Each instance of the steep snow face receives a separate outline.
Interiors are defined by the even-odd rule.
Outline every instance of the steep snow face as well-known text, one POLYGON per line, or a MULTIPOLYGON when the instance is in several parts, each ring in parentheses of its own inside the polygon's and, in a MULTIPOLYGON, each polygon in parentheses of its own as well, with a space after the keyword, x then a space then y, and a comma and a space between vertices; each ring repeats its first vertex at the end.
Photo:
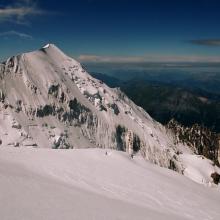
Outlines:
POLYGON ((105 154, 106 150, 96 149, 89 149, 61 150, 24 148, 2 147, 0 150, 0 207, 1 219, 8 220, 34 220, 45 219, 49 220, 72 219, 86 220, 90 219, 101 220, 114 220, 118 219, 127 220, 162 220, 160 219, 169 220, 220 220, 220 214, 219 207, 220 199, 220 192, 218 187, 212 189, 196 184, 185 177, 169 170, 161 168, 146 162, 139 155, 131 159, 126 153, 110 150, 105 154))
POLYGON ((0 99, 1 103, 0 114, 0 135, 3 145, 12 144, 16 146, 26 146, 62 148, 83 148, 92 147, 109 148, 121 150, 131 153, 140 152, 145 159, 164 167, 169 167, 175 170, 182 172, 183 168, 178 160, 179 146, 175 145, 172 137, 163 126, 155 121, 141 108, 137 106, 130 100, 118 89, 112 89, 100 81, 95 79, 85 71, 79 63, 66 55, 53 44, 49 44, 39 50, 13 57, 0 66, 0 99))
POLYGON ((220 174, 220 168, 213 164, 213 161, 209 160, 203 156, 199 155, 186 154, 182 154, 180 157, 180 159, 184 165, 185 169, 184 170, 184 175, 188 177, 198 183, 208 186, 212 185, 213 179, 211 176, 212 176, 212 174, 216 173, 220 174))

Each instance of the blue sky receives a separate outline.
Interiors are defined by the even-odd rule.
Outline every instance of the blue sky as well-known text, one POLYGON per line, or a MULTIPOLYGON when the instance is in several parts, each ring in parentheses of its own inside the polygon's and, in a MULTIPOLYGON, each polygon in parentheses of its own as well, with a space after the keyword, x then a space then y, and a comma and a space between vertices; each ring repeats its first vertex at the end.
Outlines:
POLYGON ((82 61, 115 62, 164 61, 220 61, 220 2, 216 0, 147 0, 66 0, 59 1, 49 0, 0 0, 0 61, 12 55, 26 51, 34 50, 49 42, 54 43, 68 54, 82 61))

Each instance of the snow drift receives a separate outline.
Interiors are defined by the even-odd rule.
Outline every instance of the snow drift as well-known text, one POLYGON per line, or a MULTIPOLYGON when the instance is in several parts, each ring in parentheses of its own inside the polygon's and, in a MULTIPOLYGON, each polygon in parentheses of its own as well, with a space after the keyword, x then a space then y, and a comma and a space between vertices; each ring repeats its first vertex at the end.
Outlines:
POLYGON ((85 149, 63 150, 25 148, 3 147, 0 153, 0 212, 1 219, 8 220, 37 220, 42 219, 49 220, 72 219, 86 220, 90 219, 101 220, 112 220, 116 219, 127 220, 158 220, 162 219, 167 220, 198 220, 208 220, 206 219, 218 220, 220 217, 219 205, 220 201, 220 195, 219 188, 214 189, 205 187, 197 184, 185 177, 167 169, 161 168, 145 161, 142 157, 138 156, 132 159, 125 153, 117 151, 108 150, 108 155, 104 154, 106 150, 96 149, 85 149))

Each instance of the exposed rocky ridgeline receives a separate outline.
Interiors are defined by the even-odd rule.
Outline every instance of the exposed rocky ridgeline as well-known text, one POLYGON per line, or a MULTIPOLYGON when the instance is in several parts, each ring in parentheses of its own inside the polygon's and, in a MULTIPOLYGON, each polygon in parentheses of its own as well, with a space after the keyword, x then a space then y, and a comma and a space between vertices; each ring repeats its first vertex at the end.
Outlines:
POLYGON ((195 124, 191 127, 189 127, 183 126, 173 119, 167 124, 167 127, 173 131, 175 135, 175 139, 176 143, 182 143, 188 145, 186 146, 190 146, 193 151, 197 154, 202 155, 211 160, 215 163, 219 165, 218 159, 219 155, 218 156, 219 150, 219 135, 205 127, 197 124, 195 124))
POLYGON ((0 135, 2 142, 2 146, 12 145, 17 147, 24 146, 59 148, 80 148, 97 147, 101 148, 122 150, 132 154, 140 153, 145 159, 161 166, 175 170, 182 173, 185 168, 178 154, 184 147, 188 149, 188 146, 183 146, 174 140, 174 136, 168 132, 166 128, 154 120, 140 107, 136 105, 119 89, 113 89, 109 87, 101 81, 94 78, 84 70, 78 62, 67 56, 54 45, 50 44, 37 51, 23 54, 10 58, 5 62, 0 65, 0 135))

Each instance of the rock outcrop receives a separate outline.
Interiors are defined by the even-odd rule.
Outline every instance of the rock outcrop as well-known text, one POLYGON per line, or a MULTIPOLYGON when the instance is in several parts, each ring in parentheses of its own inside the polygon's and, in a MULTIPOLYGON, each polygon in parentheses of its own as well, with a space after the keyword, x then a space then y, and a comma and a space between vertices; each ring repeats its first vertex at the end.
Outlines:
POLYGON ((218 160, 219 154, 218 156, 219 148, 219 136, 214 132, 203 126, 201 126, 197 124, 195 124, 191 127, 186 127, 181 125, 176 121, 172 119, 167 125, 167 128, 172 130, 174 132, 175 136, 175 141, 178 145, 178 143, 182 143, 188 146, 197 154, 202 155, 211 160, 217 164, 219 164, 218 160))

